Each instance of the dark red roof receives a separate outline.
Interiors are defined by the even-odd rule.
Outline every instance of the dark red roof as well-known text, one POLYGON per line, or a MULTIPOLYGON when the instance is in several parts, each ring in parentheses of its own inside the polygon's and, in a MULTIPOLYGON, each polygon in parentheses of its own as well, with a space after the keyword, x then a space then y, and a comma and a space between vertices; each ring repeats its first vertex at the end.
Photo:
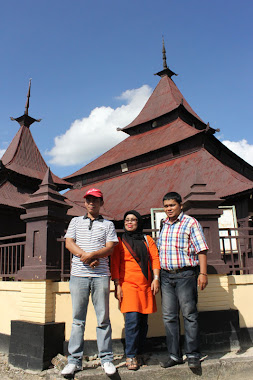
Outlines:
MULTIPOLYGON (((105 214, 110 218, 116 220, 121 220, 124 214, 127 210, 134 209, 144 215, 150 214, 150 208, 162 207, 162 199, 165 193, 169 191, 178 191, 184 198, 190 191, 191 187, 194 183, 197 171, 210 191, 215 191, 217 197, 225 197, 233 194, 242 192, 253 188, 253 182, 223 164, 204 149, 151 167, 136 171, 125 173, 119 176, 106 180, 97 182, 91 185, 102 190, 104 196, 105 204, 101 212, 105 214)), ((83 194, 91 187, 90 185, 79 189, 71 190, 64 194, 72 201, 80 205, 83 205, 83 194)))
POLYGON ((28 199, 30 195, 30 194, 19 191, 18 188, 8 181, 6 181, 0 185, 0 205, 17 208, 21 209, 25 209, 20 205, 25 203, 28 199))
MULTIPOLYGON (((32 194, 26 193, 20 190, 15 186, 7 180, 1 184, 0 187, 0 205, 10 207, 17 208, 25 211, 25 209, 22 205, 23 205, 31 200, 30 195, 32 194)), ((83 201, 81 206, 75 203, 67 198, 65 198, 65 202, 71 207, 67 212, 68 215, 75 216, 80 216, 85 214, 86 213, 86 209, 84 207, 84 203, 83 201)))
MULTIPOLYGON (((19 130, 13 139, 5 153, 1 159, 3 164, 7 169, 28 177, 42 180, 48 168, 33 138, 29 128, 25 126, 21 126, 19 130)), ((53 180, 61 189, 65 189, 71 187, 72 185, 60 178, 53 174, 53 180)))
POLYGON ((67 212, 68 215, 73 216, 80 216, 85 215, 87 211, 86 210, 84 206, 84 202, 82 202, 83 204, 83 206, 75 203, 67 198, 66 197, 65 201, 67 204, 71 206, 71 207, 67 212))
POLYGON ((182 104, 188 112, 189 112, 198 119, 203 122, 197 114, 193 110, 183 96, 172 79, 165 75, 160 80, 158 84, 150 97, 142 110, 136 118, 130 124, 123 128, 123 131, 133 127, 155 119, 172 111, 177 108, 182 104))
POLYGON ((106 167, 115 163, 122 162, 135 157, 170 145, 197 134, 202 132, 184 122, 178 118, 169 124, 135 135, 130 136, 102 155, 76 172, 66 177, 67 179, 106 167))
MULTIPOLYGON (((25 210, 25 209, 22 205, 29 202, 32 199, 30 198, 31 194, 27 193, 24 192, 18 189, 18 188, 8 181, 4 181, 0 186, 0 205, 15 208, 26 211, 25 210)), ((84 201, 83 203, 82 201, 83 205, 79 205, 73 202, 67 198, 65 198, 65 202, 71 207, 67 212, 68 215, 75 216, 80 216, 85 214, 86 213, 86 209, 84 207, 84 201)))

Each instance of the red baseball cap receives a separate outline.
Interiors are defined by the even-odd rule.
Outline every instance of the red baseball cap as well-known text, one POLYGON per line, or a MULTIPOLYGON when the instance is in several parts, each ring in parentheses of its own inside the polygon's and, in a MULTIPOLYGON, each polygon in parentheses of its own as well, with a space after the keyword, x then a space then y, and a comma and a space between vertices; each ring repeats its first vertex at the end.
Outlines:
POLYGON ((103 196, 102 192, 98 189, 94 188, 89 189, 85 194, 84 197, 85 198, 90 195, 96 197, 101 198, 103 201, 103 196))

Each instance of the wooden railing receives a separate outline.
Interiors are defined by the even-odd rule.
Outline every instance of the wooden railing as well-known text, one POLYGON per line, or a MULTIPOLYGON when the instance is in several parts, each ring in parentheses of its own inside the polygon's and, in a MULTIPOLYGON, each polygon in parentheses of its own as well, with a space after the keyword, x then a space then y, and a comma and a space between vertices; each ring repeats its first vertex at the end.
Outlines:
MULTIPOLYGON (((223 228, 219 230, 220 232, 221 259, 229 265, 230 271, 228 274, 249 274, 249 260, 252 258, 253 261, 253 228, 242 228, 238 229, 232 228, 223 228)), ((62 256, 62 262, 61 266, 62 270, 62 274, 61 276, 62 280, 68 280, 70 275, 71 256, 64 246, 64 239, 57 239, 62 244, 61 248, 62 256)), ((151 235, 156 240, 155 236, 159 230, 146 229, 148 230, 144 230, 145 233, 151 235)), ((123 230, 116 230, 118 235, 122 234, 123 230)))
MULTIPOLYGON (((252 270, 253 252, 253 228, 223 228, 219 230, 220 232, 220 238, 221 258, 225 263, 229 265, 230 271, 228 274, 248 274, 252 270)), ((4 280, 15 280, 17 272, 24 266, 24 259, 26 239, 26 234, 20 234, 0 238, 0 277, 4 280)), ((61 280, 64 281, 68 280, 70 276, 70 272, 72 255, 65 247, 65 239, 63 238, 56 239, 61 246, 61 280)), ((150 230, 144 230, 145 233, 151 235, 156 235, 157 230, 150 230)), ((124 230, 117 230, 117 232, 120 236, 124 230)))
POLYGON ((71 266, 72 255, 65 247, 65 239, 63 238, 58 238, 57 240, 61 245, 61 281, 65 281, 69 279, 70 278, 70 274, 71 266))
POLYGON ((220 245, 222 258, 227 265, 228 263, 231 270, 229 274, 249 274, 250 260, 253 260, 253 227, 243 228, 223 228, 219 229, 220 235, 220 245))
MULTIPOLYGON (((69 280, 70 276, 70 272, 71 266, 72 255, 65 247, 65 240, 64 238, 60 238, 56 240, 61 244, 61 280, 64 281, 69 280)), ((147 229, 143 231, 148 235, 152 235, 152 232, 157 232, 160 230, 155 230, 147 229)), ((116 231, 118 236, 121 236, 124 231, 123 229, 117 229, 116 231)))
POLYGON ((0 238, 0 277, 4 280, 15 280, 16 275, 18 271, 24 266, 24 258, 26 234, 19 234, 17 235, 13 235, 0 238))

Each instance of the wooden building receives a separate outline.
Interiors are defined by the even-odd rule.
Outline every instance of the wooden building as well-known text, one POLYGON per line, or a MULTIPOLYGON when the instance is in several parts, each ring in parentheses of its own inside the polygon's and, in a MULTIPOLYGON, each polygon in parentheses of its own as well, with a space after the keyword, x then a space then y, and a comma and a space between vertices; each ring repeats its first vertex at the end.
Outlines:
MULTIPOLYGON (((98 187, 103 191, 105 199, 103 214, 119 225, 126 210, 135 209, 146 218, 146 227, 150 226, 150 209, 162 207, 162 196, 169 191, 177 191, 183 196, 185 209, 200 220, 208 241, 208 272, 215 274, 209 277, 209 287, 199 294, 201 340, 204 348, 214 349, 236 347, 242 350, 247 345, 252 345, 253 320, 248 306, 253 287, 253 275, 252 236, 242 239, 244 243, 236 252, 230 252, 230 262, 220 250, 220 239, 217 220, 222 211, 218 209, 219 205, 235 205, 238 220, 247 227, 253 212, 253 168, 223 145, 214 135, 216 131, 200 119, 187 102, 172 79, 173 73, 167 66, 164 48, 163 55, 163 70, 157 73, 161 79, 143 109, 133 122, 122 129, 129 137, 92 162, 63 180, 51 173, 32 138, 30 127, 35 120, 28 115, 30 86, 24 115, 14 120, 19 122, 20 128, 3 157, 0 169, 0 213, 1 235, 21 234, 23 238, 18 252, 13 236, 1 237, 0 251, 0 275, 5 279, 20 279, 24 281, 0 281, 0 300, 4 307, 0 319, 0 351, 9 353, 9 362, 17 367, 43 370, 49 366, 53 357, 63 352, 64 341, 69 339, 71 327, 71 302, 68 282, 59 282, 70 274, 70 256, 64 252, 64 241, 61 237, 70 215, 81 215, 85 213, 83 196, 89 187, 98 187), (74 188, 62 196, 57 191, 68 188, 72 184, 74 188)), ((111 316, 115 340, 121 343, 124 336, 124 320, 112 291, 110 297, 111 316)), ((150 339, 152 350, 157 341, 164 342, 164 332, 162 323, 157 323, 159 316, 154 314, 150 319, 150 339)), ((92 308, 88 311, 86 336, 88 355, 93 353, 95 315, 92 308)), ((161 306, 159 312, 161 321, 161 306)))
POLYGON ((253 167, 224 146, 215 136, 216 130, 202 120, 191 107, 180 92, 172 78, 176 74, 167 67, 165 49, 163 44, 163 70, 157 73, 160 80, 144 107, 136 118, 128 125, 120 130, 129 135, 126 139, 99 157, 65 179, 73 184, 73 189, 65 194, 70 200, 79 205, 83 204, 83 196, 89 187, 96 187, 101 189, 105 196, 105 207, 103 212, 116 222, 122 220, 125 210, 135 209, 147 218, 146 226, 150 226, 150 209, 162 207, 162 198, 165 193, 171 191, 179 192, 183 198, 191 193, 193 184, 202 186, 202 191, 212 194, 214 198, 219 199, 221 205, 236 205, 237 219, 247 227, 253 213, 253 167))
MULTIPOLYGON (((20 117, 11 119, 18 122, 20 127, 0 161, 0 236, 12 235, 25 232, 26 226, 20 216, 26 212, 23 204, 28 201, 30 195, 37 191, 48 169, 48 167, 43 158, 31 134, 30 127, 34 122, 40 122, 28 115, 31 82, 30 82, 24 114, 20 117)), ((71 187, 71 184, 53 174, 52 177, 58 191, 71 187)), ((67 200, 72 207, 70 215, 74 215, 80 211, 78 206, 67 200)))

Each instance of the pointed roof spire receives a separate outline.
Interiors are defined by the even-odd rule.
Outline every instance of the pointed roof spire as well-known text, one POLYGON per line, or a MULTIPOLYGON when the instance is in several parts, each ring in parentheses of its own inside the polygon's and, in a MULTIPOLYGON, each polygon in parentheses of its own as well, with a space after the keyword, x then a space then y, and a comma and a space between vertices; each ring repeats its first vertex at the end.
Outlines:
POLYGON ((173 71, 168 68, 166 60, 166 51, 164 42, 164 38, 162 35, 163 47, 162 51, 163 57, 163 70, 153 75, 157 75, 161 77, 166 75, 170 78, 174 75, 178 76, 173 71))
POLYGON ((29 83, 29 87, 27 95, 27 99, 26 103, 25 110, 24 114, 27 115, 28 115, 29 103, 30 94, 31 86, 31 79, 33 78, 30 78, 29 83))
POLYGON ((35 119, 31 117, 28 115, 29 103, 30 94, 31 86, 31 78, 29 81, 29 86, 27 95, 27 99, 25 109, 24 115, 20 116, 22 117, 15 118, 11 117, 9 118, 13 121, 17 121, 20 125, 20 126, 24 126, 28 128, 29 128, 30 125, 35 122, 39 122, 42 120, 40 119, 35 119))
POLYGON ((166 56, 166 51, 164 43, 164 37, 162 37, 163 43, 163 47, 162 51, 163 55, 163 68, 165 69, 169 68, 167 67, 166 56))
MULTIPOLYGON (((54 181, 53 178, 52 173, 49 167, 48 168, 40 185, 38 190, 29 196, 29 198, 22 206, 26 208, 26 209, 30 209, 34 207, 35 204, 40 207, 39 204, 47 203, 49 202, 59 206, 60 204, 62 208, 68 209, 72 207, 69 204, 65 202, 66 197, 58 192, 57 190, 57 186, 54 181)), ((51 212, 51 218, 53 214, 51 212)))
POLYGON ((49 167, 48 168, 42 181, 41 186, 44 185, 50 185, 54 187, 56 187, 56 186, 53 180, 52 173, 49 167))

